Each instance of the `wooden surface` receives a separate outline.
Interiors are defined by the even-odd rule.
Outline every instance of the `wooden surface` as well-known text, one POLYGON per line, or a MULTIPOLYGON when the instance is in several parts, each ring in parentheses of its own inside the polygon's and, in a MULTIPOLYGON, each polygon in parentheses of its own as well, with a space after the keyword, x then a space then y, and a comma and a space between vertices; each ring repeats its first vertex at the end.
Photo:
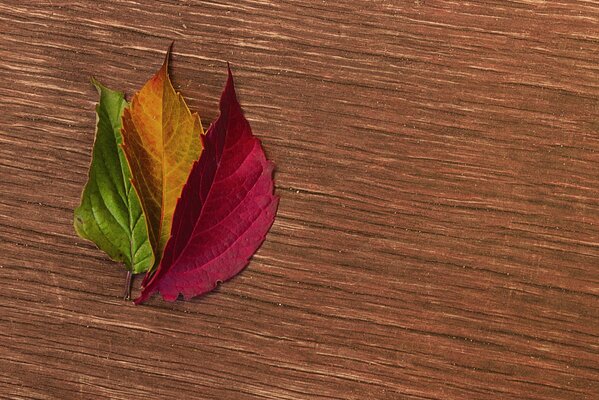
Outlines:
POLYGON ((19 399, 588 399, 599 399, 599 3, 590 1, 345 1, 240 2, 34 1, 0 0, 0 397, 19 399), (215 115, 229 60, 236 76, 240 99, 254 130, 277 165, 276 180, 281 202, 277 219, 264 244, 245 271, 213 293, 189 302, 165 303, 157 298, 139 308, 121 300, 125 271, 73 233, 72 214, 86 180, 94 131, 96 94, 89 81, 92 74, 108 86, 125 90, 129 97, 158 68, 170 41, 175 39, 172 67, 174 81, 207 126, 215 115))

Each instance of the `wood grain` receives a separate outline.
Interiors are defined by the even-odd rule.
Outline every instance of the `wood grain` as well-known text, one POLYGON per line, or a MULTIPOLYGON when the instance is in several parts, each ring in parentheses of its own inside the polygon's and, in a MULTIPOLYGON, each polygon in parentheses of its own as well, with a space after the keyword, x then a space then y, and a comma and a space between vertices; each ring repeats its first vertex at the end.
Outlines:
POLYGON ((13 399, 199 399, 598 399, 599 387, 599 3, 591 1, 299 1, 34 1, 2 0, 0 10, 0 396, 13 399), (91 74, 110 87, 125 90, 129 97, 158 68, 170 40, 175 40, 172 68, 175 83, 207 125, 217 114, 217 100, 226 77, 226 60, 232 64, 242 104, 254 130, 277 165, 276 180, 281 202, 278 217, 266 241, 245 272, 213 293, 189 302, 165 303, 156 298, 139 308, 121 300, 124 270, 74 234, 71 217, 86 178, 93 140, 95 92, 89 81, 91 74))

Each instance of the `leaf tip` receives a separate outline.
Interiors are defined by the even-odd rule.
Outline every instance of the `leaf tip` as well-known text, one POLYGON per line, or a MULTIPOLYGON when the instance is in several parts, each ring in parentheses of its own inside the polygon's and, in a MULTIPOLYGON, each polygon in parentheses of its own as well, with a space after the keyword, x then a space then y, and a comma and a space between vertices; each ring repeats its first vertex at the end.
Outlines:
POLYGON ((227 61, 227 68, 228 74, 227 85, 230 81, 231 85, 233 85, 233 76, 229 61, 228 63, 227 61))
POLYGON ((90 78, 90 81, 91 83, 100 94, 105 88, 96 78, 94 78, 96 77, 92 75, 90 78))
POLYGON ((172 53, 172 49, 174 44, 174 40, 172 41, 171 41, 167 49, 164 60, 162 69, 163 68, 166 69, 166 72, 168 76, 168 67, 170 59, 172 53))
POLYGON ((229 62, 227 62, 227 66, 228 74, 224 89, 221 95, 220 102, 221 112, 225 104, 229 101, 237 104, 237 98, 234 84, 234 80, 232 72, 230 66, 229 62))

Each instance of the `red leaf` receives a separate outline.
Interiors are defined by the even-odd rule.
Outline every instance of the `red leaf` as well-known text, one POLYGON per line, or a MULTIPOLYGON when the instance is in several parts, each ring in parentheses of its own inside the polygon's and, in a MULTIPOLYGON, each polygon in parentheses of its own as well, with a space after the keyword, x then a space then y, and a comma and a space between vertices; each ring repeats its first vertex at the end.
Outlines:
POLYGON ((199 160, 195 162, 176 206, 170 237, 166 245, 161 262, 154 275, 144 280, 141 296, 134 303, 139 304, 145 301, 158 290, 165 301, 175 301, 180 293, 187 299, 213 290, 219 282, 226 281, 240 272, 248 263, 250 258, 260 246, 274 220, 279 198, 273 194, 273 164, 267 160, 258 139, 253 136, 249 123, 245 118, 236 97, 231 69, 220 102, 220 115, 209 128, 203 140, 204 150, 199 160))

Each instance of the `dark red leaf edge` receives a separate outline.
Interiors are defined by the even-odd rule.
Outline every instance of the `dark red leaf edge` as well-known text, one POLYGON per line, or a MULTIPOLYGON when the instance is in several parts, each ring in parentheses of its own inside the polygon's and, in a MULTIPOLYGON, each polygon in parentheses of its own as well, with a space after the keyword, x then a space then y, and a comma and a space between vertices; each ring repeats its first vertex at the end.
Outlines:
POLYGON ((165 301, 175 301, 181 293, 186 300, 213 290, 219 282, 224 282, 239 273, 262 243, 274 220, 279 198, 273 194, 274 184, 272 177, 274 164, 267 160, 259 140, 254 136, 237 99, 232 74, 229 67, 227 81, 220 100, 220 114, 203 137, 204 149, 200 159, 194 163, 175 210, 170 238, 166 245, 160 265, 152 276, 148 275, 142 284, 142 292, 134 302, 141 305, 154 293, 159 291, 165 301))

